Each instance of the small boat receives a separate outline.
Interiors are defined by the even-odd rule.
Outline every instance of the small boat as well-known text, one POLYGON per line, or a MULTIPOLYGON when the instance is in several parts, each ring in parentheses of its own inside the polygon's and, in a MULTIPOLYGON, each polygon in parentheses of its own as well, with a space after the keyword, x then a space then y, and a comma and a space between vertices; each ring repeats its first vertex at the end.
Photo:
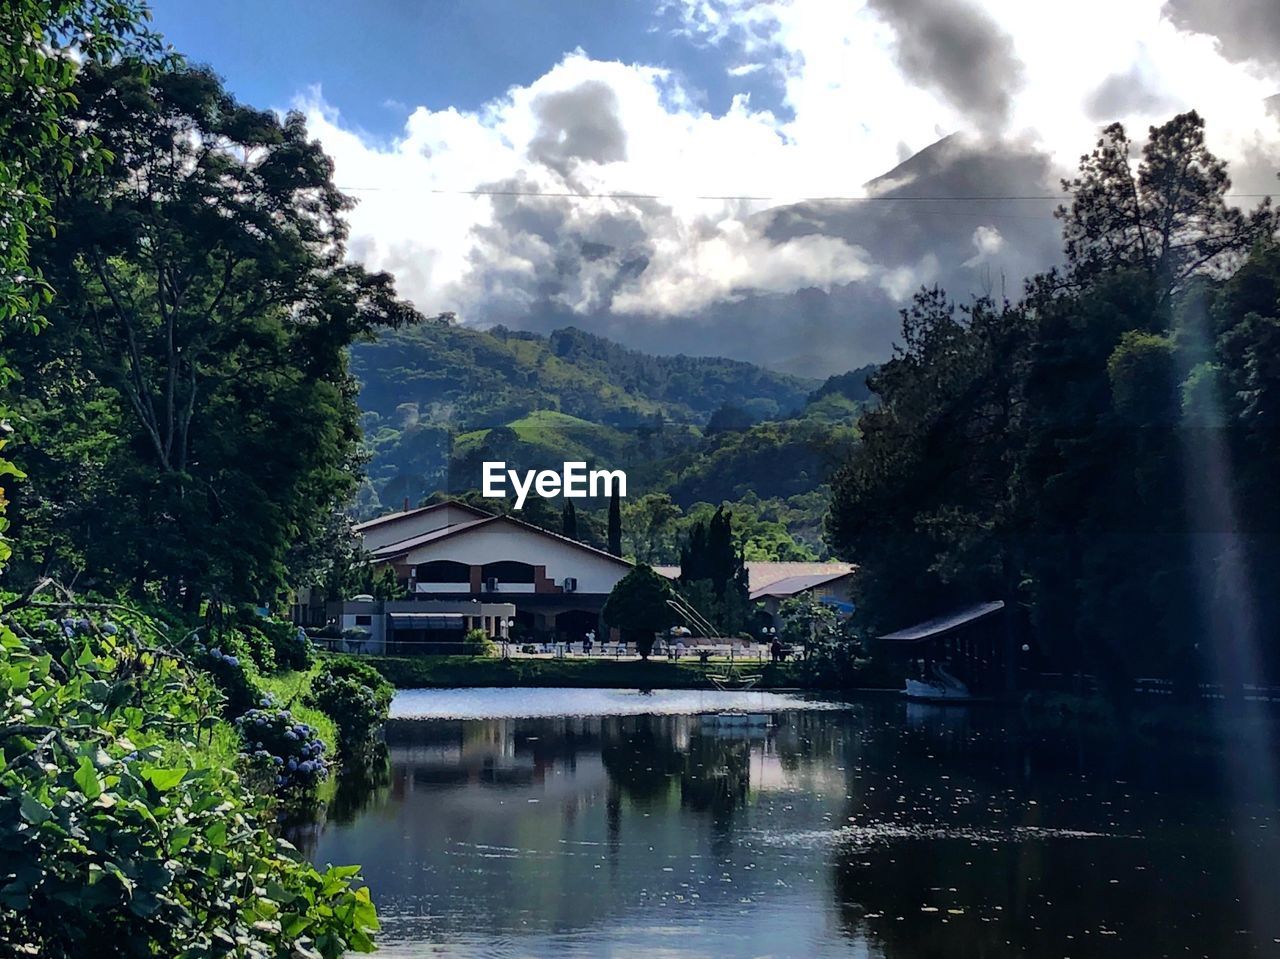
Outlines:
POLYGON ((771 715, 766 713, 749 713, 738 710, 730 710, 717 713, 702 714, 701 719, 702 725, 729 726, 742 726, 763 727, 771 725, 771 715))
POLYGON ((728 674, 708 674, 707 679, 718 689, 722 691, 741 690, 748 690, 755 686, 761 679, 761 674, 748 674, 740 675, 732 673, 728 674))
POLYGON ((905 695, 908 699, 931 702, 955 702, 972 701, 973 697, 967 685, 951 673, 943 665, 934 663, 930 675, 924 679, 906 679, 905 695))

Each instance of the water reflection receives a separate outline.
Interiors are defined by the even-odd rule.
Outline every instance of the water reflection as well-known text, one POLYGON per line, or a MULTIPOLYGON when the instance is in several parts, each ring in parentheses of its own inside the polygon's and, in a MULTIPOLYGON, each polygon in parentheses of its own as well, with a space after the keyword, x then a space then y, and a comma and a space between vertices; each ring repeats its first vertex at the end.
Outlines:
POLYGON ((1278 854, 1275 812, 1262 797, 1245 797, 1244 808, 1229 808, 1221 784, 1222 752, 1186 747, 1177 756, 1147 740, 1026 731, 999 712, 909 712, 899 703, 868 703, 837 712, 796 710, 777 713, 769 730, 724 726, 696 716, 656 715, 522 719, 396 721, 388 731, 389 772, 382 786, 333 808, 313 850, 317 861, 361 862, 384 919, 383 947, 389 955, 579 955, 987 957, 1056 956, 1272 955, 1280 951, 1280 919, 1258 928, 1239 904, 1244 892, 1263 897, 1280 917, 1280 878, 1248 874, 1246 864, 1278 854))

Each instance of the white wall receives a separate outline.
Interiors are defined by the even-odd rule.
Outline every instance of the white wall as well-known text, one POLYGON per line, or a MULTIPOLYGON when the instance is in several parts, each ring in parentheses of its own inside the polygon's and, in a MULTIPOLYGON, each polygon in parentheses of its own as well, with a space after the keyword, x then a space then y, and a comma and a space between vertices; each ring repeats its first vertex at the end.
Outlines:
POLYGON ((545 566, 546 575, 562 586, 565 576, 578 579, 577 593, 608 593, 630 569, 628 564, 548 535, 543 535, 511 522, 500 520, 425 545, 410 551, 403 562, 414 565, 437 560, 449 560, 471 565, 478 565, 506 560, 545 566))

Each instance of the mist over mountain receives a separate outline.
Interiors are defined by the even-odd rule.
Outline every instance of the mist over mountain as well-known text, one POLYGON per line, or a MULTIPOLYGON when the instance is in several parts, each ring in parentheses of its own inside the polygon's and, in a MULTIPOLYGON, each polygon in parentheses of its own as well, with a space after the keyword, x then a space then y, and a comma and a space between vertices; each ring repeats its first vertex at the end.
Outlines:
POLYGON ((778 206, 746 217, 743 230, 764 253, 782 261, 808 255, 825 280, 788 291, 734 290, 681 316, 642 308, 620 314, 613 306, 628 280, 646 271, 654 254, 652 233, 636 208, 594 218, 541 198, 500 198, 498 224, 489 228, 493 241, 514 236, 556 244, 556 255, 533 300, 512 308, 494 307, 503 324, 544 333, 570 323, 651 354, 717 354, 804 376, 823 377, 887 358, 898 327, 900 306, 919 286, 941 283, 958 301, 981 295, 1017 295, 1025 278, 1056 263, 1061 250, 1054 212, 1060 190, 1049 156, 1033 150, 951 134, 866 184, 867 199, 814 201, 778 206), (865 267, 857 280, 833 283, 822 259, 832 249, 852 252, 865 267), (590 286, 592 307, 584 311, 567 306, 566 291, 574 288, 573 302, 582 302, 584 285, 590 286))

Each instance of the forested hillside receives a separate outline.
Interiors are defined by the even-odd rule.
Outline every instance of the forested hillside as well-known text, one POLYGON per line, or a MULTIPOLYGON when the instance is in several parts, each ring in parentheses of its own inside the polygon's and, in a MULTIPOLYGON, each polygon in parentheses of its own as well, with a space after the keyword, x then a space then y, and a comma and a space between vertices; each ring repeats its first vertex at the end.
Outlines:
MULTIPOLYGON (((360 400, 369 456, 369 481, 357 507, 361 517, 443 492, 457 494, 479 487, 482 462, 501 459, 521 468, 558 468, 566 459, 628 470, 631 498, 666 493, 678 509, 745 499, 772 504, 812 550, 821 550, 819 528, 825 478, 853 438, 853 423, 870 397, 864 368, 820 383, 721 358, 647 355, 569 327, 547 337, 500 328, 484 331, 463 328, 442 317, 395 331, 353 348, 353 368, 361 384, 360 400), (779 505, 796 497, 803 507, 779 505)), ((583 524, 584 536, 592 529, 588 502, 583 524)))
POLYGON ((573 328, 559 329, 547 337, 498 327, 484 332, 459 326, 446 319, 437 319, 381 337, 354 350, 353 368, 362 385, 361 403, 378 427, 398 428, 421 419, 462 432, 504 424, 536 410, 551 410, 623 429, 650 423, 657 415, 670 422, 702 424, 723 404, 739 405, 760 420, 788 413, 800 406, 816 382, 774 372, 747 363, 711 357, 655 356, 631 350, 573 328))
MULTIPOLYGON (((802 558, 825 554, 819 530, 827 501, 825 479, 856 439, 855 421, 872 399, 866 381, 870 366, 819 383, 722 358, 648 355, 569 327, 543 336, 500 328, 479 332, 440 318, 397 330, 353 348, 353 368, 359 380, 370 476, 355 509, 361 518, 434 495, 458 495, 480 488, 482 462, 499 459, 521 469, 556 468, 569 459, 627 471, 631 485, 626 506, 645 530, 669 510, 700 516, 712 504, 739 504, 738 530, 756 558, 802 558)), ((660 537, 627 538, 632 550, 660 562, 674 561, 678 523, 660 537)), ((594 522, 604 503, 581 503, 580 536, 603 541, 603 522, 594 522)), ((525 518, 558 525, 558 505, 549 510, 528 503, 525 518)))

